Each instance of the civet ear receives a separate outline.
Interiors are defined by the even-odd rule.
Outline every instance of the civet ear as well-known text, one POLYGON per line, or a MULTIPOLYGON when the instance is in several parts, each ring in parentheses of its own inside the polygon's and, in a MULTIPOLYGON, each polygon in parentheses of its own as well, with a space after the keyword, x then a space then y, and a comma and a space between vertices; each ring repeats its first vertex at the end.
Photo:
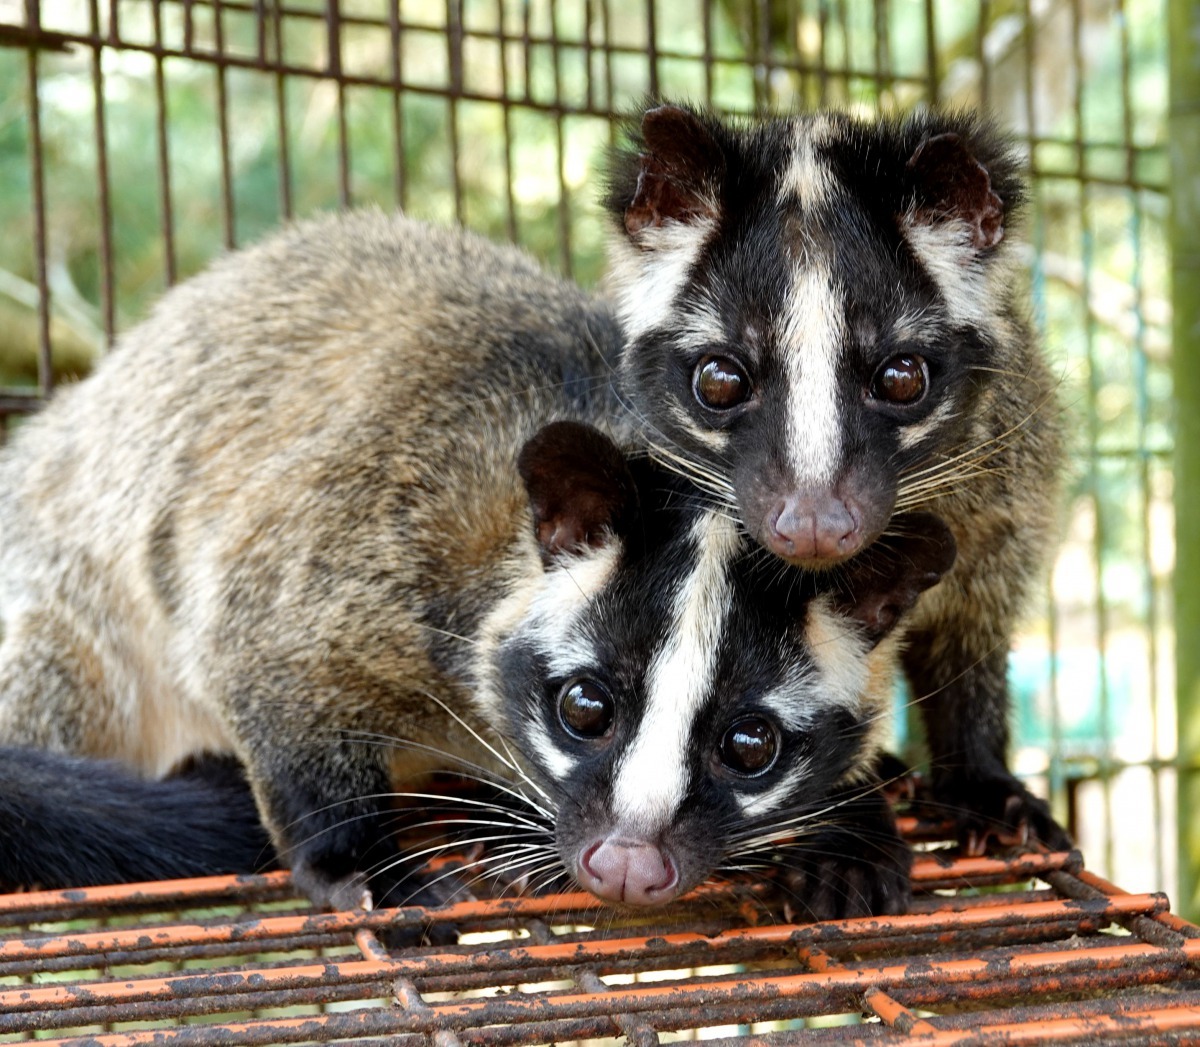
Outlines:
POLYGON ((719 184, 725 170, 725 157, 719 144, 697 114, 681 106, 663 105, 649 109, 643 114, 640 125, 640 148, 633 159, 636 166, 636 177, 626 179, 626 199, 620 201, 626 233, 635 237, 644 230, 673 222, 688 224, 717 218, 719 184))
POLYGON ((576 422, 561 421, 547 424, 525 443, 518 457, 518 469, 528 494, 536 535, 545 564, 565 554, 603 546, 613 535, 624 533, 637 511, 637 491, 623 454, 611 439, 593 427, 576 422))
POLYGON ((964 222, 970 231, 970 245, 979 252, 999 245, 1004 236, 1005 203, 994 190, 988 169, 974 157, 957 133, 944 133, 924 138, 907 162, 907 173, 915 198, 915 205, 910 212, 911 220, 918 224, 936 224, 948 221, 964 222))

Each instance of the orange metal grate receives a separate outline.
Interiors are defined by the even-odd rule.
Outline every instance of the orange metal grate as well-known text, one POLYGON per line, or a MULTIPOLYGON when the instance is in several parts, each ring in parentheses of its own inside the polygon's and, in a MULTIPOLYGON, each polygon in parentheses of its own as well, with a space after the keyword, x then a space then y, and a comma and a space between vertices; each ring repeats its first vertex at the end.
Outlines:
MULTIPOLYGON (((822 1044, 1200 1043, 1200 930, 1169 913, 1165 895, 1128 894, 1083 869, 1077 852, 972 858, 936 850, 921 853, 914 867, 915 902, 908 916, 811 924, 773 922, 760 885, 710 884, 679 905, 636 921, 601 908, 586 894, 461 902, 438 910, 396 909, 365 913, 314 913, 292 898, 286 873, 0 896, 0 1042, 39 1035, 38 1042, 96 1047, 321 1043, 517 1045, 617 1036, 639 1046, 659 1042, 659 1034, 704 1029, 716 1044, 822 1044), (453 924, 467 936, 457 947, 385 948, 376 932, 428 921, 453 924), (815 1029, 806 1019, 835 1015, 863 1024, 815 1029)), ((909 836, 921 837, 922 823, 904 818, 909 836)))

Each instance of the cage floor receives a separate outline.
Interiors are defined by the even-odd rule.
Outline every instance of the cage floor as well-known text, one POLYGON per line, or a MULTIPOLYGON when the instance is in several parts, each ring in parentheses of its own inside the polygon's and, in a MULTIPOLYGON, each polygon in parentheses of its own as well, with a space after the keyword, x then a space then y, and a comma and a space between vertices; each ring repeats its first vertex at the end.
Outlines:
MULTIPOLYGON (((286 873, 0 896, 0 1040, 111 1047, 140 1045, 383 1044, 533 1044, 617 1037, 637 1045, 702 1037, 718 1044, 837 1044, 1200 1043, 1200 929, 1170 914, 1165 895, 1126 893, 1085 870, 1078 853, 1019 853, 977 858, 932 849, 918 855, 913 874, 916 897, 908 916, 793 924, 752 884, 709 885, 675 906, 635 921, 601 908, 586 894, 467 901, 436 910, 394 909, 365 913, 316 913, 292 896, 286 873), (456 946, 385 947, 378 931, 428 922, 453 925, 463 933, 456 946)), ((909 817, 903 827, 916 840, 929 828, 909 817)))

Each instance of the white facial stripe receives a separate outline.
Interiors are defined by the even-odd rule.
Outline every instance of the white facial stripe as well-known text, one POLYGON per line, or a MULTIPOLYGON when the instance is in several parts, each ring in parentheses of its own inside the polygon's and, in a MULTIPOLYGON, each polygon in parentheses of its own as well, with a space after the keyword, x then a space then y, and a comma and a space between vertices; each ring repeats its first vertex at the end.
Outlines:
POLYGON ((758 701, 786 730, 796 732, 807 729, 824 703, 822 694, 812 672, 807 669, 801 669, 789 674, 789 678, 779 686, 762 694, 758 701))
POLYGON ((526 721, 527 738, 530 752, 536 754, 554 779, 560 782, 566 781, 576 767, 576 760, 556 747, 549 734, 542 723, 531 718, 526 721))
POLYGON ((675 398, 667 402, 667 409, 676 423, 698 441, 716 451, 722 451, 728 446, 729 434, 725 431, 710 429, 698 425, 683 406, 675 398))
POLYGON ((903 343, 915 341, 922 335, 928 337, 927 330, 930 324, 929 315, 930 311, 928 307, 905 312, 892 323, 892 339, 898 343, 903 343))
POLYGON ((687 746, 696 714, 708 694, 729 600, 728 563, 740 545, 736 525, 716 514, 704 513, 692 527, 699 548, 694 569, 675 594, 671 632, 646 675, 646 708, 635 737, 614 772, 613 812, 618 823, 651 835, 669 824, 684 796, 688 781, 687 746))
POLYGON ((544 650, 551 651, 571 640, 577 617, 591 599, 607 585, 622 554, 622 541, 610 536, 600 548, 588 548, 576 553, 564 555, 546 568, 525 616, 533 625, 533 638, 544 650))
POLYGON ((842 707, 857 711, 862 708, 869 678, 868 641, 851 621, 830 609, 828 597, 823 596, 813 600, 809 605, 805 628, 805 635, 818 674, 814 685, 825 705, 842 707))
POLYGON ((907 214, 902 221, 902 229, 915 254, 938 286, 950 316, 955 322, 982 325, 987 317, 986 306, 988 301, 986 268, 978 263, 968 224, 959 220, 923 221, 907 214))
MULTIPOLYGON (((602 546, 564 557, 544 570, 540 571, 535 552, 530 551, 529 562, 516 567, 517 584, 512 592, 495 606, 481 625, 478 664, 490 664, 492 655, 501 642, 519 629, 541 653, 551 659, 553 672, 566 674, 595 663, 594 653, 578 630, 578 618, 589 601, 607 585, 622 556, 623 542, 611 535, 602 546)), ((496 715, 500 695, 484 676, 476 681, 472 691, 475 703, 489 715, 496 715)))
POLYGON ((941 404, 924 419, 918 423, 903 427, 899 434, 899 445, 901 449, 908 450, 915 446, 929 435, 942 424, 952 418, 954 414, 954 405, 948 401, 941 404))
POLYGON ((761 815, 785 805, 795 789, 811 772, 811 762, 807 759, 798 760, 769 790, 755 794, 737 794, 736 801, 743 815, 750 817, 761 815))
POLYGON ((710 300, 708 295, 701 296, 689 296, 688 310, 677 313, 675 321, 675 341, 685 352, 697 346, 720 344, 726 339, 725 328, 721 318, 718 304, 710 300))
POLYGON ((637 234, 635 243, 622 237, 613 243, 610 253, 611 268, 610 279, 615 292, 618 313, 628 340, 633 341, 669 318, 671 306, 682 289, 692 268, 710 236, 715 232, 716 224, 712 219, 697 219, 687 223, 668 221, 659 227, 650 227, 637 234))
POLYGON ((779 339, 787 376, 787 449, 796 482, 802 486, 821 486, 833 483, 839 470, 841 452, 837 366, 845 336, 844 319, 830 275, 824 263, 811 259, 796 270, 784 315, 784 327, 779 339))
POLYGON ((781 178, 779 195, 797 200, 803 210, 807 210, 827 201, 832 194, 835 184, 833 173, 816 155, 816 149, 828 136, 830 129, 828 121, 820 116, 806 120, 797 120, 794 125, 794 147, 791 159, 781 178))

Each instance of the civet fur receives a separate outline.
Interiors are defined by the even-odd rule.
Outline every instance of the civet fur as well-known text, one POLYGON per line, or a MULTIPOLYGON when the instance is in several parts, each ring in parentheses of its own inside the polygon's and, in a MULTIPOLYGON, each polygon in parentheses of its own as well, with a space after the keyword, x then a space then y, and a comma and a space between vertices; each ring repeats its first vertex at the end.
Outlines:
POLYGON ((1006 769, 1008 700, 1005 672, 1015 624, 1055 535, 1061 440, 1053 377, 1032 335, 1009 234, 1023 198, 1019 161, 1005 138, 975 115, 921 112, 899 120, 822 112, 738 122, 679 105, 647 107, 614 164, 607 202, 614 222, 611 283, 627 339, 621 362, 624 391, 663 461, 691 477, 713 505, 735 514, 766 551, 817 571, 853 558, 888 531, 896 513, 927 509, 948 522, 959 556, 949 579, 922 597, 911 620, 904 667, 925 719, 935 788, 975 847, 988 832, 1026 827, 1052 846, 1069 842, 1049 813, 1006 769))
MULTIPOLYGON (((822 580, 763 556, 727 512, 645 454, 611 387, 621 334, 606 308, 543 273, 520 251, 399 218, 363 212, 304 223, 224 259, 168 294, 83 383, 61 390, 0 456, 0 736, 11 769, 40 752, 106 759, 142 775, 148 835, 169 775, 200 753, 237 758, 280 858, 315 900, 340 905, 443 897, 386 830, 396 790, 419 803, 430 767, 466 770, 492 784, 498 800, 457 822, 470 840, 490 840, 494 875, 548 882, 565 873, 608 902, 642 905, 665 903, 721 866, 781 862, 800 901, 819 915, 903 908, 909 858, 871 772, 897 650, 893 623, 953 562, 953 540, 936 516, 915 514, 868 558, 822 580)), ((44 879, 93 876, 82 839, 44 879)), ((16 819, 16 848, 63 827, 43 815, 16 819)), ((215 804, 204 837, 232 832, 215 804)))

